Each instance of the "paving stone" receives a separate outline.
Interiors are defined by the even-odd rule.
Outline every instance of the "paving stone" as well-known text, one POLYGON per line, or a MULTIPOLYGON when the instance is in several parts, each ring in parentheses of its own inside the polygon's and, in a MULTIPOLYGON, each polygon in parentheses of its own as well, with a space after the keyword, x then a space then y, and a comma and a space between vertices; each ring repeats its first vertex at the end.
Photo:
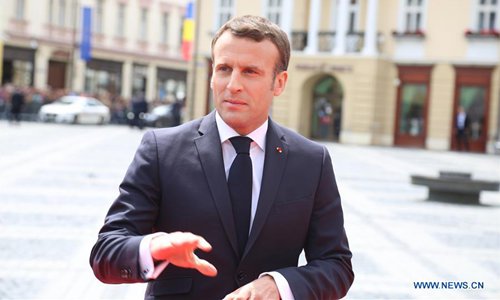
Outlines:
MULTIPOLYGON (((325 143, 331 154, 344 209, 346 230, 350 241, 356 275, 355 283, 345 299, 500 299, 500 217, 500 192, 481 193, 481 206, 454 205, 426 201, 427 189, 410 184, 411 174, 438 176, 440 170, 463 171, 472 173, 473 178, 488 180, 500 180, 500 157, 491 155, 372 146, 368 147, 325 143), (427 282, 468 281, 484 282, 485 288, 480 290, 462 289, 416 289, 413 284, 417 281, 427 282)), ((123 285, 106 285, 95 279, 88 264, 88 256, 106 212, 118 193, 118 185, 122 179, 144 132, 118 126, 83 126, 25 123, 18 127, 11 127, 0 121, 0 278, 0 299, 142 299, 145 284, 123 285)), ((305 263, 303 255, 299 263, 305 263)))

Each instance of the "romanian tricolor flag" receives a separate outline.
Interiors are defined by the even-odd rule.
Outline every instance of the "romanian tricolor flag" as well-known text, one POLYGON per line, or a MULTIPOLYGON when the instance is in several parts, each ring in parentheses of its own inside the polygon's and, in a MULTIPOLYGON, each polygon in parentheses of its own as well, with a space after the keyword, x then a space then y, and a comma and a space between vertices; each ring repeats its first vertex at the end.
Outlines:
POLYGON ((185 60, 190 61, 192 54, 192 49, 194 37, 194 20, 193 13, 194 7, 193 2, 189 2, 186 9, 186 12, 183 24, 182 47, 182 55, 185 60))

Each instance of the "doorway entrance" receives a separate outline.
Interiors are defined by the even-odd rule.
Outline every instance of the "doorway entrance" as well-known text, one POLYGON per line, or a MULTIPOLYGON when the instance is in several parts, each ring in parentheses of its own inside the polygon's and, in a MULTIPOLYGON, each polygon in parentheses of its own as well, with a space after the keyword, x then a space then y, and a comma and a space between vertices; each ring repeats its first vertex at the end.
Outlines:
POLYGON ((66 67, 66 63, 57 61, 50 60, 49 62, 48 75, 48 85, 53 89, 64 89, 65 87, 66 67))
POLYGON ((476 152, 485 152, 486 148, 488 129, 488 118, 491 78, 492 68, 481 67, 456 67, 456 80, 454 106, 452 122, 451 147, 452 150, 458 150, 476 152), (465 127, 463 134, 459 133, 459 127, 465 127), (459 112, 462 108, 465 114, 461 118, 459 112))
POLYGON ((311 125, 311 137, 315 139, 331 141, 339 141, 340 137, 342 120, 342 106, 343 92, 340 84, 335 77, 328 75, 322 77, 313 85, 311 125))
POLYGON ((430 75, 432 66, 398 66, 398 72, 400 83, 397 94, 397 105, 395 133, 395 145, 399 146, 423 148, 425 147, 427 128, 427 116, 430 88, 430 75))

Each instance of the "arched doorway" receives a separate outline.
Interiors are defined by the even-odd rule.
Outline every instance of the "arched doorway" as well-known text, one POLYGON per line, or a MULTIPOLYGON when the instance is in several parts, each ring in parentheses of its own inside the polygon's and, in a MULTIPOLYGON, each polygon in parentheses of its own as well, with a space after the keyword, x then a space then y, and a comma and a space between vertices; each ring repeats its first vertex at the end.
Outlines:
POLYGON ((343 90, 338 80, 334 77, 330 75, 320 77, 313 85, 312 90, 311 125, 311 137, 315 139, 333 141, 339 141, 341 130, 343 90))

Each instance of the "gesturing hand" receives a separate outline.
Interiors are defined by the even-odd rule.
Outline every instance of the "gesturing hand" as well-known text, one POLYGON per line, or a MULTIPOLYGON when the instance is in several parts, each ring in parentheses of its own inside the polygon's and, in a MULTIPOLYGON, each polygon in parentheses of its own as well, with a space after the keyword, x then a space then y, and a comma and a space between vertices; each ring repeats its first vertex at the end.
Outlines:
POLYGON ((280 299, 280 295, 275 282, 273 278, 269 275, 265 275, 243 286, 231 293, 225 296, 224 300, 271 300, 280 299))
POLYGON ((153 259, 158 260, 165 260, 179 267, 186 268, 192 268, 197 270, 204 275, 213 277, 217 275, 217 269, 212 264, 205 260, 201 259, 194 254, 195 249, 200 249, 207 252, 212 251, 212 246, 203 238, 188 232, 175 232, 164 235, 160 235, 152 239, 150 245, 150 249, 153 259))

